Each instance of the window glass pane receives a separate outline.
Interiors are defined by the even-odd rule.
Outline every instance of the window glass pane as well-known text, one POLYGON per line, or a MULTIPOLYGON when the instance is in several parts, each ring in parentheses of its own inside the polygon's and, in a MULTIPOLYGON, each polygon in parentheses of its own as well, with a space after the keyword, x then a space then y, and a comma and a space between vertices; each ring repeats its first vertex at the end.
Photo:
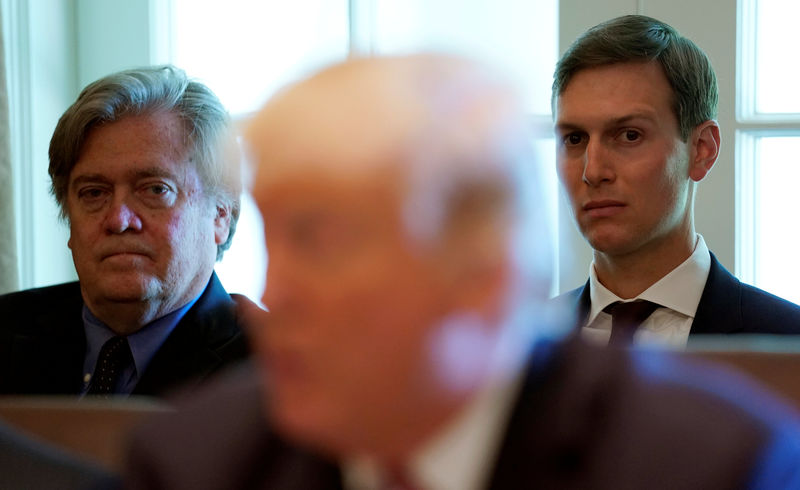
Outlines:
POLYGON ((201 79, 217 94, 232 114, 236 115, 255 110, 277 89, 288 82, 318 67, 346 57, 348 48, 347 0, 225 0, 173 0, 172 61, 191 76, 201 79))
POLYGON ((557 2, 553 0, 498 0, 490 2, 479 0, 405 0, 377 2, 375 14, 375 49, 382 53, 405 52, 422 49, 446 50, 488 59, 519 79, 521 85, 528 88, 532 114, 550 115, 550 90, 553 70, 557 59, 557 2))
MULTIPOLYGON (((256 111, 272 93, 287 83, 319 67, 347 57, 348 48, 348 17, 347 0, 293 0, 289 2, 273 0, 225 0, 172 0, 171 62, 185 70, 189 76, 200 79, 215 92, 234 117, 256 111)), ((250 196, 244 194, 240 218, 231 248, 215 269, 227 291, 245 294, 253 300, 260 299, 264 283, 267 260, 260 217, 250 196)))
MULTIPOLYGON (((522 86, 530 88, 531 113, 549 116, 549 99, 552 71, 557 57, 557 2, 553 0, 498 0, 494 2, 471 0, 402 0, 394 1, 352 0, 356 11, 370 13, 354 26, 349 25, 348 0, 299 0, 290 2, 241 0, 172 0, 171 60, 193 77, 200 78, 215 91, 235 117, 254 111, 278 88, 290 81, 347 56, 350 28, 354 28, 356 39, 367 39, 366 49, 379 53, 397 53, 427 49, 446 50, 489 59, 520 79, 522 86)), ((254 299, 260 297, 266 260, 261 223, 251 201, 246 197, 233 245, 216 269, 228 291, 244 293, 254 299)), ((553 177, 553 192, 557 182, 553 177)))
POLYGON ((553 262, 553 279, 551 296, 558 294, 559 286, 556 279, 559 275, 557 254, 559 250, 558 215, 558 204, 559 196, 557 184, 558 180, 555 163, 556 159, 556 147, 555 138, 551 136, 546 137, 542 134, 533 141, 535 156, 538 160, 534 163, 540 166, 536 174, 548 184, 539 187, 545 194, 539 198, 548 204, 551 214, 547 217, 551 240, 551 249, 554 253, 553 262))
POLYGON ((795 214, 794 210, 797 192, 796 184, 800 178, 800 167, 796 157, 800 152, 800 132, 796 135, 776 137, 761 137, 756 140, 756 153, 758 165, 755 180, 756 195, 755 240, 756 255, 755 262, 755 281, 756 285, 791 301, 800 303, 800 288, 797 284, 797 278, 800 274, 800 257, 797 246, 800 241, 800 229, 790 217, 795 214))
POLYGON ((800 64, 794 60, 797 42, 797 23, 800 18, 800 3, 796 0, 758 0, 756 10, 756 91, 755 108, 757 113, 800 113, 800 64))
POLYGON ((230 250, 226 251, 222 261, 216 264, 215 270, 221 281, 228 291, 244 294, 254 301, 260 301, 266 279, 267 257, 264 236, 263 223, 257 208, 250 194, 245 192, 242 196, 240 216, 230 250))

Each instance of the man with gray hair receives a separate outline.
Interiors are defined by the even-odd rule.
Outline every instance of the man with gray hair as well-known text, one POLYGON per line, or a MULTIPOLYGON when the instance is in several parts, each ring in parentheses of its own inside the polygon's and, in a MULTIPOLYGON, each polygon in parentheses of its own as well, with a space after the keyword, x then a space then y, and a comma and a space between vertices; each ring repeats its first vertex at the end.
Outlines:
POLYGON ((69 227, 69 243, 79 281, 0 296, 0 393, 29 394, 126 394, 159 395, 178 385, 200 380, 230 362, 246 357, 246 349, 233 301, 214 274, 214 265, 231 243, 240 209, 238 177, 223 160, 219 147, 229 128, 229 115, 212 91, 170 65, 130 70, 109 75, 87 86, 58 122, 49 149, 52 192, 69 227))
POLYGON ((732 387, 723 379, 686 366, 666 354, 643 355, 588 346, 573 335, 566 343, 546 338, 552 260, 540 160, 534 157, 524 106, 492 70, 467 60, 438 55, 351 59, 280 91, 255 117, 245 136, 256 164, 253 194, 263 218, 270 257, 263 300, 270 313, 254 312, 251 328, 256 370, 226 377, 175 413, 154 420, 133 439, 127 485, 128 489, 483 489, 555 488, 562 489, 696 489, 797 487, 800 440, 797 424, 780 406, 733 383, 740 394, 723 398, 713 390, 732 387))

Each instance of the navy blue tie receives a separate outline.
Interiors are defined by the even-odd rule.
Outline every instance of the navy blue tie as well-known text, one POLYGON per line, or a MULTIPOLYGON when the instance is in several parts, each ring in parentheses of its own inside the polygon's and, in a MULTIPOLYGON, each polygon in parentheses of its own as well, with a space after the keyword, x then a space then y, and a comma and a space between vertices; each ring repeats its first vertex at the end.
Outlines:
POLYGON ((109 396, 113 393, 125 368, 133 361, 129 345, 125 337, 115 336, 104 343, 101 349, 88 392, 89 395, 96 395, 109 396))
POLYGON ((629 302, 615 302, 607 306, 603 311, 612 315, 612 330, 609 344, 623 345, 627 345, 631 344, 635 332, 638 328, 659 306, 658 304, 644 300, 637 300, 629 302))

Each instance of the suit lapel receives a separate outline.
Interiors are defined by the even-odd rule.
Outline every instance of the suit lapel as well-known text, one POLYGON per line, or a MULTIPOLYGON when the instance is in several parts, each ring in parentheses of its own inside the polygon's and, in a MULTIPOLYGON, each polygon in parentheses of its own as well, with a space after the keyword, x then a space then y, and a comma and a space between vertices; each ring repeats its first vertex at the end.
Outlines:
POLYGON ((524 382, 507 427, 488 488, 492 490, 509 490, 519 488, 548 488, 548 484, 554 484, 551 474, 558 471, 569 460, 571 423, 579 423, 582 419, 571 413, 559 414, 554 410, 559 406, 574 411, 575 404, 567 405, 560 402, 561 397, 559 384, 564 368, 563 357, 553 344, 538 344, 524 382))
POLYGON ((741 308, 741 300, 742 290, 741 283, 720 264, 712 252, 711 255, 711 264, 708 278, 701 297, 690 332, 692 334, 724 334, 737 333, 743 331, 743 320, 741 308))
POLYGON ((244 341, 236 320, 235 304, 222 286, 214 273, 208 285, 199 299, 180 321, 150 362, 134 390, 134 394, 157 395, 178 385, 188 385, 198 382, 219 368, 226 358, 243 357, 243 353, 227 356, 226 351, 244 351, 244 341))
MULTIPOLYGON (((739 280, 723 267, 712 253, 710 253, 711 263, 708 279, 705 285, 691 329, 691 334, 726 334, 742 332, 744 328, 741 307, 742 286, 739 280)), ((581 287, 564 294, 566 295, 565 304, 569 311, 575 312, 575 328, 579 329, 586 324, 591 306, 589 280, 581 287)))
POLYGON ((534 353, 529 370, 507 428, 488 487, 492 490, 509 490, 521 488, 558 488, 563 490, 587 488, 586 483, 598 468, 592 467, 607 423, 606 417, 613 415, 614 393, 618 392, 614 375, 627 360, 625 356, 617 356, 605 349, 591 349, 574 336, 566 342, 540 344, 534 353))
POLYGON ((582 286, 564 293, 552 300, 557 317, 564 319, 564 324, 572 327, 572 330, 579 332, 581 328, 585 326, 587 322, 591 305, 589 280, 582 286))
POLYGON ((577 297, 577 303, 573 311, 577 311, 576 324, 576 328, 580 329, 586 325, 590 311, 591 306, 590 287, 588 279, 583 287, 579 289, 580 293, 577 297))

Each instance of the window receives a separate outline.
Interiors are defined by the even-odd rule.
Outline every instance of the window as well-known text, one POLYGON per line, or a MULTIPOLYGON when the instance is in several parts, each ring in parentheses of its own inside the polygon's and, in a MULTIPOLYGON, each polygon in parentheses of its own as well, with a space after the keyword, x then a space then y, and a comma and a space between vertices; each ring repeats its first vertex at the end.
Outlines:
MULTIPOLYGON (((223 3, 213 0, 173 0, 157 14, 163 18, 158 24, 168 29, 161 48, 167 60, 182 68, 192 77, 201 80, 215 92, 231 113, 236 123, 243 123, 248 115, 256 111, 272 93, 289 82, 318 67, 345 58, 348 53, 348 6, 346 0, 297 0, 292 2, 233 0, 223 3)), ((221 281, 230 292, 239 292, 255 300, 260 298, 264 284, 267 259, 264 244, 262 223, 252 198, 246 192, 242 197, 242 210, 232 245, 216 268, 221 281)))
POLYGON ((797 253, 800 235, 790 216, 795 205, 796 178, 800 177, 800 106, 800 68, 785 56, 795 42, 794 30, 800 14, 800 4, 792 0, 739 0, 739 12, 737 94, 737 171, 736 175, 737 201, 737 272, 741 279, 795 302, 800 302, 800 289, 795 286, 795 279, 800 272, 800 257, 797 253))
MULTIPOLYGON (((152 0, 132 1, 82 0, 75 2, 40 0, 41 8, 31 9, 24 0, 0 0, 2 7, 12 123, 10 127, 14 156, 15 202, 21 289, 74 280, 76 275, 66 243, 68 231, 57 220, 57 209, 48 191, 47 150, 54 125, 85 84, 114 71, 156 63, 172 62, 211 86, 238 121, 243 121, 280 86, 353 53, 392 53, 422 49, 451 50, 494 59, 506 70, 514 71, 531 91, 531 123, 550 127, 548 100, 550 77, 557 52, 557 0, 312 0, 279 1, 275 0, 152 0)), ((229 290, 259 297, 265 261, 260 224, 251 202, 246 196, 234 246, 216 268, 229 290)), ((536 143, 551 155, 553 145, 540 141, 536 143)), ((552 155, 540 161, 552 172, 552 155)), ((555 200, 556 182, 554 176, 550 199, 555 200)))
MULTIPOLYGON (((350 52, 387 54, 432 49, 490 58, 529 89, 532 124, 550 126, 549 89, 551 73, 557 54, 557 0, 499 0, 495 2, 443 0, 376 1, 372 0, 298 0, 293 2, 233 0, 224 4, 211 0, 173 0, 157 12, 157 24, 167 31, 156 50, 165 61, 170 61, 206 83, 220 98, 236 119, 242 121, 281 86, 322 66, 345 58, 350 52)), ((244 293, 254 299, 260 297, 266 264, 261 223, 250 197, 245 195, 239 226, 232 246, 216 269, 228 291, 244 293)), ((555 210, 557 193, 552 140, 534 141, 552 183, 550 198, 555 210)))
POLYGON ((314 69, 346 57, 348 53, 348 6, 346 0, 315 0, 275 1, 229 0, 222 2, 215 0, 172 0, 170 35, 167 39, 170 61, 183 68, 193 77, 201 79, 219 96, 234 117, 240 117, 254 111, 278 88, 314 69))

